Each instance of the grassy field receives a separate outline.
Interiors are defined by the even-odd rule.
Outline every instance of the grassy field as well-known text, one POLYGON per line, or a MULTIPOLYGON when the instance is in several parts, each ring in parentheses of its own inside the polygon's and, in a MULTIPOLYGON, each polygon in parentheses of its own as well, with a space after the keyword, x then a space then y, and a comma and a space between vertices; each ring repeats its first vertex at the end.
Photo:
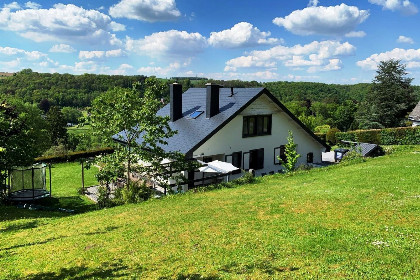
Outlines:
POLYGON ((7 207, 0 207, 0 279, 102 279, 106 278, 135 279, 372 279, 420 279, 420 146, 348 166, 337 166, 298 173, 293 176, 276 175, 259 178, 256 183, 235 188, 172 196, 136 205, 129 205, 71 215, 37 212, 7 207))
POLYGON ((79 126, 68 127, 67 130, 69 134, 72 134, 77 136, 82 134, 91 132, 92 129, 90 125, 84 125, 86 126, 82 126, 78 127, 79 126))

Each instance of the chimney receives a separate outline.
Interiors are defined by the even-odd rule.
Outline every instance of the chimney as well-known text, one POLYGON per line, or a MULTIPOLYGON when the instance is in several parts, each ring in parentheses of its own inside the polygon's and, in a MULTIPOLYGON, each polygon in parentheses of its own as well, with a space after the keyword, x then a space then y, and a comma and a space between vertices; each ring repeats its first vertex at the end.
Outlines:
POLYGON ((174 122, 179 119, 182 118, 182 85, 177 83, 174 83, 170 85, 170 118, 171 122, 174 122))
POLYGON ((219 112, 219 90, 221 86, 215 84, 209 83, 207 84, 206 85, 206 118, 210 118, 218 114, 219 112))

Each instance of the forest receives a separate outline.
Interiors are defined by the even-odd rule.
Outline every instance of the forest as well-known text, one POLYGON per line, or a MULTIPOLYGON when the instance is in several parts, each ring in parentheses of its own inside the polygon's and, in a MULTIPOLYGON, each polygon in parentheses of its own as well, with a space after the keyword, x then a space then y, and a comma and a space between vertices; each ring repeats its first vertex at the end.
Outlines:
MULTIPOLYGON (((420 98, 420 86, 411 86, 411 78, 406 78, 405 66, 396 61, 385 62, 381 71, 398 72, 401 79, 400 85, 387 84, 386 75, 383 82, 378 75, 372 83, 363 83, 351 85, 344 85, 307 82, 291 82, 281 81, 262 83, 255 81, 227 80, 214 80, 202 78, 175 77, 161 81, 167 85, 158 98, 162 101, 161 105, 169 103, 169 84, 176 82, 182 84, 184 91, 191 87, 205 87, 206 82, 216 83, 226 87, 265 87, 274 95, 311 130, 318 133, 326 133, 331 129, 338 131, 345 131, 357 129, 390 127, 410 125, 405 116, 414 106, 420 98), (371 107, 375 100, 380 100, 381 104, 371 107), (384 116, 385 111, 392 111, 392 115, 384 116), (391 120, 387 123, 380 123, 385 118, 391 120), (373 112, 371 108, 377 108, 381 112, 373 112), (399 93, 401 100, 394 101, 399 93), (371 119, 374 115, 378 119, 371 119), (393 109, 400 108, 398 112, 393 109), (395 118, 396 122, 392 123, 395 118)), ((130 89, 136 83, 140 95, 147 77, 143 75, 130 76, 86 74, 81 75, 40 73, 35 72, 30 69, 25 69, 9 77, 1 77, 0 82, 0 103, 8 105, 3 109, 12 110, 14 114, 39 115, 34 122, 37 126, 43 128, 35 138, 44 144, 41 150, 46 155, 99 148, 103 147, 102 141, 91 134, 89 129, 84 129, 82 133, 67 129, 66 126, 80 124, 89 127, 88 114, 93 101, 99 96, 116 88, 130 89)), ((28 126, 31 122, 27 120, 21 120, 23 125, 28 126)))

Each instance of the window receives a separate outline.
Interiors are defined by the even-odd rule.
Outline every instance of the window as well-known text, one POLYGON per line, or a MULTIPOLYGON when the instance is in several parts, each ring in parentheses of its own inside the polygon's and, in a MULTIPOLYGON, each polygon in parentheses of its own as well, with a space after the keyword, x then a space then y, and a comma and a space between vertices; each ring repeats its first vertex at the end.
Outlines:
POLYGON ((203 113, 205 111, 196 111, 192 113, 188 116, 188 119, 195 119, 203 113))
POLYGON ((241 168, 242 164, 242 152, 236 152, 232 154, 232 165, 238 168, 241 168))
POLYGON ((313 163, 313 153, 311 152, 307 154, 307 163, 313 163))
POLYGON ((248 153, 250 153, 249 160, 249 168, 254 170, 263 169, 264 167, 264 148, 260 148, 262 149, 258 149, 252 150, 248 153))
POLYGON ((203 158, 203 162, 208 163, 212 161, 212 157, 210 156, 206 156, 204 157, 203 158))
POLYGON ((283 162, 287 162, 287 158, 285 154, 285 145, 280 145, 282 146, 276 147, 274 149, 274 165, 279 165, 281 164, 279 160, 279 157, 283 162))
POLYGON ((243 119, 243 137, 249 137, 267 135, 271 135, 272 117, 271 115, 259 115, 257 116, 244 116, 243 119))
POLYGON ((287 162, 287 158, 285 152, 286 152, 285 145, 281 145, 280 148, 280 158, 283 162, 287 162))

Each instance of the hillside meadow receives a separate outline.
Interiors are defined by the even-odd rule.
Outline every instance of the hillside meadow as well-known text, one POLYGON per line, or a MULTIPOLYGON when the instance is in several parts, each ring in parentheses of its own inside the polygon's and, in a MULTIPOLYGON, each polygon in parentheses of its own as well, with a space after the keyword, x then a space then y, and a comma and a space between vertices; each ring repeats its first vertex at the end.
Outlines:
MULTIPOLYGON (((0 279, 343 279, 420 279, 420 146, 397 148, 389 155, 357 163, 299 172, 291 176, 279 175, 260 177, 253 184, 204 192, 192 192, 134 205, 127 205, 97 211, 83 198, 76 214, 19 209, 12 206, 0 206, 0 279)), ((67 181, 67 187, 57 186, 56 196, 77 197, 76 189, 80 187, 79 176, 67 181)), ((64 170, 77 165, 63 164, 56 167, 64 170)))

